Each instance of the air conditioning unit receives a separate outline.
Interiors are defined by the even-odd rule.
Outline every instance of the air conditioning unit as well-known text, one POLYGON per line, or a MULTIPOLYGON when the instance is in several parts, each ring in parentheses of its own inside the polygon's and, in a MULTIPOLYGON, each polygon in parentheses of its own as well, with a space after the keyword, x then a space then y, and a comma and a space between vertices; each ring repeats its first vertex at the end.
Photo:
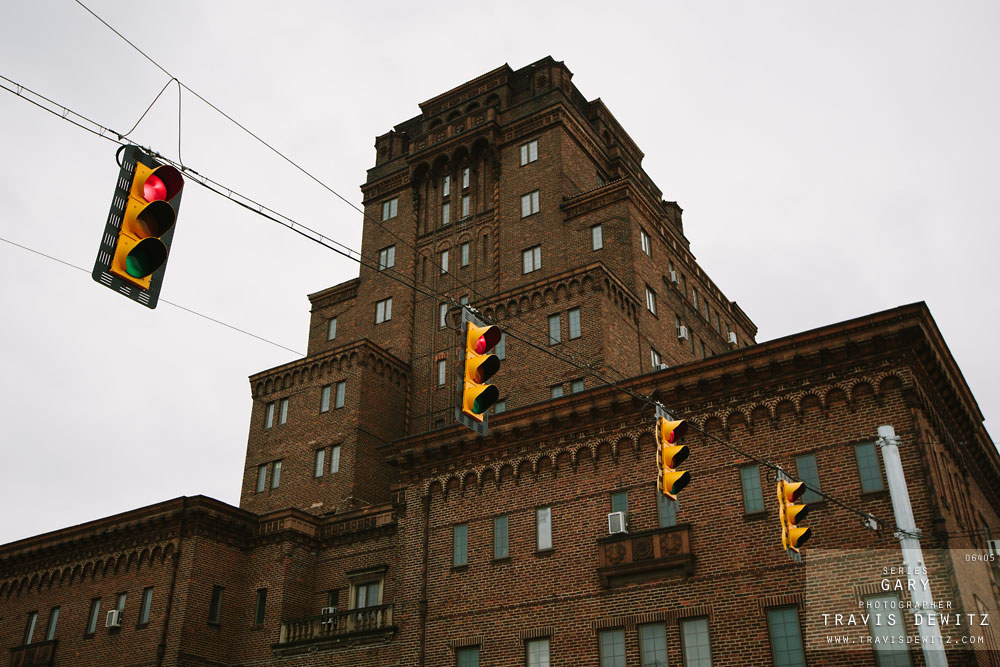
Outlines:
POLYGON ((122 621, 122 611, 117 609, 107 611, 106 622, 106 627, 110 628, 115 627, 120 628, 122 621))
POLYGON ((679 276, 676 270, 669 270, 669 279, 671 283, 675 284, 679 284, 679 276))
POLYGON ((333 606, 329 606, 321 608, 321 615, 325 615, 324 616, 336 614, 339 608, 333 606))
POLYGON ((678 328, 678 340, 688 340, 689 336, 688 330, 686 326, 682 325, 678 328))
POLYGON ((625 512, 617 511, 608 514, 608 524, 609 534, 627 533, 627 521, 625 512))
POLYGON ((663 363, 658 363, 656 367, 657 370, 664 370, 670 367, 667 364, 663 363))
POLYGON ((990 554, 996 557, 1000 557, 1000 540, 988 540, 987 543, 988 549, 990 554))
POLYGON ((737 345, 737 337, 735 332, 729 331, 727 337, 729 345, 733 346, 737 345))

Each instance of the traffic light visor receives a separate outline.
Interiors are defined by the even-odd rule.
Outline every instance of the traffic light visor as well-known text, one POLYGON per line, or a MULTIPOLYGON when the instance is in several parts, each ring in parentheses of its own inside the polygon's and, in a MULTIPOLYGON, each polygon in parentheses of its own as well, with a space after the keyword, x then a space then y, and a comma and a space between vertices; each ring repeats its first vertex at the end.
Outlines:
POLYGON ((789 529, 788 536, 789 546, 796 550, 806 542, 811 536, 811 528, 807 527, 795 527, 789 529))
POLYGON ((175 198, 181 191, 183 187, 183 178, 178 170, 169 165, 160 165, 153 170, 139 162, 136 167, 136 171, 131 194, 135 197, 143 199, 148 202, 163 201, 169 201, 175 198))
POLYGON ((493 325, 484 327, 480 327, 469 321, 467 335, 467 348, 473 351, 477 354, 482 354, 491 349, 500 341, 501 335, 501 331, 499 327, 493 325))
POLYGON ((686 471, 675 471, 673 472, 667 472, 663 474, 663 493, 667 494, 676 499, 676 494, 686 487, 690 481, 690 473, 686 471))
POLYGON ((470 355, 471 358, 466 361, 467 378, 477 383, 482 383, 495 374, 499 369, 500 363, 497 355, 491 354, 489 355, 470 355))
POLYGON ((799 499, 806 490, 804 482, 785 482, 783 485, 782 490, 786 502, 792 503, 799 499))
POLYGON ((661 441, 667 443, 674 443, 683 437, 688 427, 686 420, 680 420, 672 421, 665 419, 659 419, 661 441))
POLYGON ((689 449, 687 445, 679 445, 675 446, 665 446, 662 450, 662 462, 664 467, 674 469, 684 461, 689 456, 689 449))
POLYGON ((463 407, 466 412, 476 415, 482 415, 488 408, 494 404, 499 397, 499 393, 497 389, 494 385, 479 385, 466 380, 463 395, 463 407))

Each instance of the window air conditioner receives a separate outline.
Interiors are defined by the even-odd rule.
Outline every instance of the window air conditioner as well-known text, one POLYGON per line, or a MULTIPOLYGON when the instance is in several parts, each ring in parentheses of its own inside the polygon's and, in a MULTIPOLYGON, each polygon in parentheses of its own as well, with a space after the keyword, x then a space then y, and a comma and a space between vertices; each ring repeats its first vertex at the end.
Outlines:
POLYGON ((988 540, 987 544, 989 553, 996 557, 1000 557, 1000 540, 988 540))
POLYGON ((728 341, 729 345, 735 346, 737 343, 737 337, 735 332, 730 331, 729 333, 728 331, 728 341))
POLYGON ((609 534, 627 533, 626 513, 620 511, 608 513, 608 518, 609 534))
POLYGON ((670 367, 667 364, 663 363, 658 363, 656 367, 657 370, 664 370, 670 367))
POLYGON ((106 627, 110 628, 115 627, 121 628, 122 614, 122 610, 114 609, 107 612, 106 621, 106 627))
POLYGON ((689 336, 687 327, 683 325, 678 328, 678 340, 688 340, 689 336))
POLYGON ((338 609, 337 607, 329 606, 321 608, 321 615, 325 615, 324 616, 336 614, 338 609))
POLYGON ((679 282, 679 277, 677 271, 673 270, 669 271, 669 278, 670 282, 674 284, 678 284, 679 282))

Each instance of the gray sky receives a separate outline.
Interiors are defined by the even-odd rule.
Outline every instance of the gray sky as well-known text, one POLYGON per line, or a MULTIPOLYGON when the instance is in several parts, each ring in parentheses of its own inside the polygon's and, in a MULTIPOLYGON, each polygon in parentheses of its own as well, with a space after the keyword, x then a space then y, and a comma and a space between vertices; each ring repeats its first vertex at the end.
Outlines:
MULTIPOLYGON (((1000 55, 995 34, 1000 5, 988 2, 756 2, 561 3, 550 9, 520 2, 491 3, 487 8, 446 3, 383 3, 178 1, 156 8, 122 0, 88 0, 88 5, 178 78, 357 204, 366 169, 374 164, 374 137, 420 112, 417 104, 505 63, 516 69, 548 55, 566 63, 587 99, 600 97, 647 156, 643 166, 665 194, 685 208, 685 231, 703 268, 760 326, 759 342, 923 299, 928 304, 988 421, 1000 418, 1000 355, 994 353, 1000 314, 991 294, 999 284, 995 214, 1000 148, 1000 55)), ((88 275, 0 241, 0 404, 6 407, 0 438, 5 472, 0 489, 0 544, 183 495, 204 494, 237 504, 251 404, 247 375, 290 361, 297 355, 164 304, 152 312, 94 283, 88 275)), ((357 275, 357 265, 188 182, 161 297, 304 353, 308 326, 308 294, 357 275)), ((0 89, 0 236, 91 271, 117 176, 113 143, 92 136, 0 89)), ((9 0, 0 5, 0 74, 122 133, 133 125, 168 78, 71 0, 9 0)), ((183 95, 181 148, 184 164, 358 249, 362 217, 189 95, 183 95)), ((177 92, 166 92, 131 138, 173 158, 177 155, 177 92)))

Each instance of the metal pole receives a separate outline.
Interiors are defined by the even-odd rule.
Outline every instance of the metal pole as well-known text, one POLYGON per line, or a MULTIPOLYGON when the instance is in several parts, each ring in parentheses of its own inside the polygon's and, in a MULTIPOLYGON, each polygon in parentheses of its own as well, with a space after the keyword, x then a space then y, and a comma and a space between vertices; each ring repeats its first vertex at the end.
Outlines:
POLYGON ((920 533, 915 524, 898 448, 898 439, 891 425, 878 426, 878 444, 882 453, 897 530, 895 535, 899 539, 907 578, 918 579, 918 584, 909 592, 914 606, 911 610, 921 639, 921 645, 926 665, 930 667, 947 667, 947 662, 929 583, 930 579, 919 542, 920 533))

